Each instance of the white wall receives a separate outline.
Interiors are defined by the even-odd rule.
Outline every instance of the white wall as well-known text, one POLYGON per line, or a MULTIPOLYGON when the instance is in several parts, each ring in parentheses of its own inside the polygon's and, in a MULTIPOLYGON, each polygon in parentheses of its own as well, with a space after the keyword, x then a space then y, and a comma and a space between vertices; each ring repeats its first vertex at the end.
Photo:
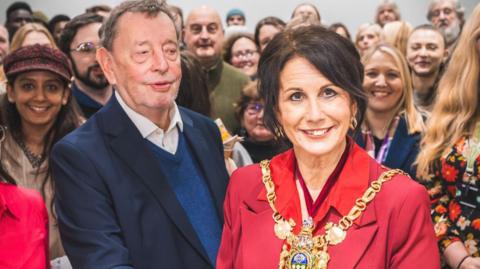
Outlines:
MULTIPOLYGON (((319 8, 323 21, 329 24, 336 22, 342 22, 346 24, 352 34, 356 32, 356 28, 361 24, 365 22, 373 21, 374 12, 379 0, 287 0, 169 0, 169 3, 176 5, 182 8, 186 15, 192 8, 205 4, 218 9, 223 19, 230 8, 241 8, 246 13, 247 19, 247 26, 253 32, 256 22, 262 18, 271 15, 277 16, 285 20, 288 20, 293 9, 298 3, 309 2, 314 4, 319 8)), ((64 13, 70 16, 74 16, 83 12, 85 8, 97 4, 107 4, 112 6, 121 2, 121 0, 21 0, 30 4, 34 10, 40 10, 50 17, 60 13, 64 13)), ((427 22, 426 15, 428 0, 397 0, 403 19, 415 26, 427 22)), ((5 20, 5 12, 8 6, 16 0, 0 0, 0 21, 2 24, 5 20)), ((460 0, 465 7, 467 16, 469 15, 474 7, 480 1, 476 0, 460 0)))

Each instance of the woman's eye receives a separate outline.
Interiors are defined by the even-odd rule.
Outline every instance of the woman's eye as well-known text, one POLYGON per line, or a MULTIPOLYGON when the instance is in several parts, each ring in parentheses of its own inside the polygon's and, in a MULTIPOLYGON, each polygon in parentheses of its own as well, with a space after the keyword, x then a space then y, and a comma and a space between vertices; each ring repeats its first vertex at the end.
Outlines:
POLYGON ((387 76, 388 78, 392 78, 392 79, 400 77, 399 76, 399 74, 395 73, 388 73, 387 76))
POLYGON ((21 85, 22 89, 29 90, 34 89, 34 85, 31 83, 25 83, 21 85))
POLYGON ((330 88, 325 88, 323 91, 323 95, 327 97, 331 97, 337 95, 337 93, 334 89, 330 88))
POLYGON ((377 76, 377 72, 367 72, 365 75, 370 78, 375 78, 377 76))
POLYGON ((300 101, 302 98, 302 93, 298 92, 296 92, 291 95, 290 96, 290 100, 295 101, 300 101))
POLYGON ((59 86, 55 84, 48 84, 50 85, 46 85, 46 89, 51 92, 54 92, 58 90, 59 88, 59 86))

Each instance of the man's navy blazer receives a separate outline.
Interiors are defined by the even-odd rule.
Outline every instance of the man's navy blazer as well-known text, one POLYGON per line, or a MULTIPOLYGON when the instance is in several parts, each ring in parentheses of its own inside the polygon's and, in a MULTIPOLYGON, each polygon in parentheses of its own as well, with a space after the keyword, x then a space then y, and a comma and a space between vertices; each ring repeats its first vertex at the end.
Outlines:
MULTIPOLYGON (((136 127, 121 107, 114 96, 108 104, 83 125, 56 144, 51 155, 51 161, 56 189, 56 209, 63 246, 74 268, 98 268, 105 269, 125 265, 130 265, 137 269, 150 268, 214 268, 200 241, 156 160, 153 153, 136 127)), ((219 218, 223 225, 223 204, 228 178, 223 157, 223 148, 218 128, 211 120, 187 109, 179 108, 183 124, 183 132, 209 188, 219 218)))

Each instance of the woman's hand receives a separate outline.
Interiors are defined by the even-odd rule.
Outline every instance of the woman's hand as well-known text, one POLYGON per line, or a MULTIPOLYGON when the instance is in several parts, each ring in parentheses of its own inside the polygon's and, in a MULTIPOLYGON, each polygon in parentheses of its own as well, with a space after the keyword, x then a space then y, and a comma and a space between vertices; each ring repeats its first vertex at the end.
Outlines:
POLYGON ((461 265, 459 269, 480 269, 480 258, 476 257, 468 257, 468 258, 464 260, 464 261, 461 265))
POLYGON ((461 241, 456 241, 451 244, 445 249, 444 253, 445 259, 449 266, 454 269, 480 269, 480 258, 472 257, 468 255, 470 255, 461 241), (461 262, 461 266, 459 268, 458 266, 461 262), (464 261, 463 259, 467 256, 468 256, 464 261))

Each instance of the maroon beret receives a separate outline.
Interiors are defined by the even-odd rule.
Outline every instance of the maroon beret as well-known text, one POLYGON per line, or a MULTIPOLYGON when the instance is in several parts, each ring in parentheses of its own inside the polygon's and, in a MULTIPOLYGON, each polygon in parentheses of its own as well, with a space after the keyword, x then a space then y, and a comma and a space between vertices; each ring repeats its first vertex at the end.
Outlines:
POLYGON ((58 49, 54 49, 48 46, 36 44, 31 46, 26 46, 12 52, 6 56, 3 62, 4 64, 3 68, 6 76, 9 81, 19 74, 31 71, 41 71, 43 70, 52 72, 58 75, 68 83, 71 81, 72 73, 67 56, 58 49))

